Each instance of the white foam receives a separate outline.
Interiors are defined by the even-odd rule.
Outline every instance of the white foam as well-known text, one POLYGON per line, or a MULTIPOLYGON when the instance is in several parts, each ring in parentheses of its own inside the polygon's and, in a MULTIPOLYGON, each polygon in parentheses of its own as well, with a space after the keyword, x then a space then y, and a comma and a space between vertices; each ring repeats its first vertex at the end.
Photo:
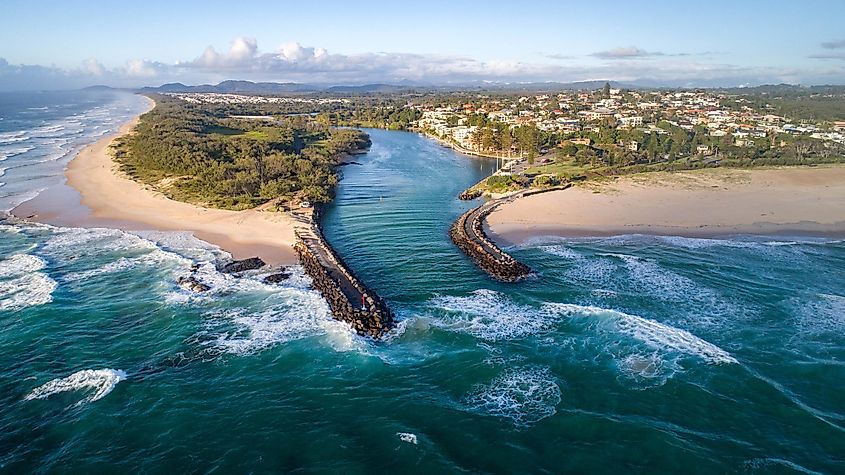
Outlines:
POLYGON ((41 273, 37 272, 29 275, 6 281, 0 281, 0 310, 19 310, 28 307, 38 306, 51 302, 53 298, 52 294, 58 285, 53 279, 41 273))
POLYGON ((19 310, 24 308, 46 304, 52 301, 52 294, 57 286, 56 282, 41 271, 45 268, 47 262, 39 257, 27 254, 16 254, 0 261, 0 302, 0 310, 19 310))
POLYGON ((6 233, 9 234, 20 234, 20 228, 16 227, 16 226, 4 224, 0 224, 0 232, 6 233))
POLYGON ((81 256, 98 256, 111 252, 118 252, 130 250, 152 250, 156 248, 155 244, 132 234, 113 229, 97 228, 57 228, 51 228, 51 234, 41 248, 41 252, 49 256, 59 258, 77 258, 81 256))
POLYGON ((37 147, 31 146, 27 146, 25 147, 21 147, 8 150, 0 150, 0 161, 2 161, 15 156, 34 150, 37 147))
POLYGON ((450 318, 434 319, 433 324, 450 330, 460 331, 491 341, 517 338, 540 332, 548 328, 549 324, 543 313, 530 306, 518 304, 502 294, 488 289, 480 289, 465 297, 455 296, 439 296, 434 298, 429 302, 430 306, 436 307, 454 314, 450 318))
POLYGON ((22 142, 31 139, 31 136, 22 135, 20 136, 11 136, 4 138, 0 138, 0 144, 8 144, 22 142))
POLYGON ((43 270, 46 266, 46 261, 39 257, 27 254, 16 254, 0 260, 0 278, 14 276, 18 276, 24 273, 28 273, 43 270))
POLYGON ((562 245, 548 245, 546 246, 540 246, 539 249, 544 252, 560 257, 567 259, 574 260, 580 260, 584 257, 569 247, 562 245))
POLYGON ((601 255, 621 260, 628 273, 628 277, 617 283, 618 286, 633 293, 644 295, 672 303, 682 308, 692 310, 695 314, 686 314, 685 318, 692 324, 699 326, 711 326, 717 324, 719 320, 726 316, 730 316, 735 319, 742 313, 741 309, 724 298, 716 291, 662 266, 652 260, 624 254, 605 253, 601 255))
POLYGON ((276 345, 316 335, 323 335, 332 332, 341 351, 347 344, 351 347, 353 343, 346 338, 349 332, 347 327, 341 328, 342 324, 333 320, 326 302, 316 292, 304 292, 293 289, 286 290, 278 290, 274 298, 282 302, 272 305, 262 305, 260 310, 254 310, 239 308, 215 311, 206 314, 206 323, 207 331, 203 333, 211 338, 205 338, 205 344, 213 345, 216 349, 228 353, 242 355, 255 353, 276 345))
POLYGON ((710 364, 738 363, 728 352, 684 330, 677 328, 649 319, 613 310, 590 306, 584 306, 569 304, 550 303, 543 306, 550 311, 571 317, 582 316, 607 320, 612 323, 615 330, 638 340, 653 349, 664 351, 668 350, 699 357, 710 364))
POLYGON ((507 369, 487 385, 479 385, 463 399, 463 403, 468 411, 509 419, 518 426, 528 426, 555 414, 557 405, 561 402, 561 391, 556 379, 548 368, 528 366, 507 369))
POLYGON ((794 298, 791 302, 797 321, 796 325, 802 335, 818 335, 824 333, 832 333, 840 335, 845 331, 845 297, 831 294, 818 294, 808 298, 794 298))
POLYGON ((55 394, 71 391, 86 391, 92 392, 76 404, 77 406, 89 402, 97 401, 110 393, 118 383, 126 378, 126 374, 123 370, 105 369, 94 370, 85 369, 64 378, 58 378, 36 388, 26 396, 24 400, 46 399, 55 394))
POLYGON ((409 444, 417 445, 418 443, 418 438, 415 434, 411 433, 401 432, 397 432, 397 435, 402 442, 411 443, 409 444))

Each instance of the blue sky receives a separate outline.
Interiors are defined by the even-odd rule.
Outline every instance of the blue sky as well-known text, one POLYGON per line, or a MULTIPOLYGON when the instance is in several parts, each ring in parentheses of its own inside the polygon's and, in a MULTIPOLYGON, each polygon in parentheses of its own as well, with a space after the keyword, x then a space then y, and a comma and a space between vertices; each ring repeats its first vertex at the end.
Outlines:
POLYGON ((376 82, 444 84, 483 81, 569 81, 605 79, 644 83, 697 86, 772 83, 845 83, 845 1, 711 1, 707 2, 653 1, 511 1, 339 2, 325 1, 263 2, 243 0, 238 2, 156 1, 111 3, 103 1, 74 2, 2 0, 0 10, 0 89, 62 88, 101 83, 120 86, 154 85, 171 81, 194 83, 241 79, 346 84, 376 82))

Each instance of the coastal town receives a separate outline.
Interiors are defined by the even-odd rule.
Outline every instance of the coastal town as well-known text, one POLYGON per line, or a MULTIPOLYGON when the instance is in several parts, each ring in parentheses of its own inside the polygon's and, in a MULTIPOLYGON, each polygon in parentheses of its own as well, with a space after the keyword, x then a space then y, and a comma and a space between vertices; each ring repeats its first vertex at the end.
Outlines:
MULTIPOLYGON (((166 93, 172 97, 191 103, 217 107, 237 119, 261 112, 271 115, 314 115, 319 123, 336 126, 371 127, 418 131, 460 152, 499 159, 496 172, 481 192, 507 192, 532 187, 552 186, 591 176, 613 176, 649 171, 694 169, 718 166, 744 167, 838 163, 845 154, 845 121, 838 117, 791 113, 780 106, 781 97, 773 93, 695 89, 657 90, 620 88, 605 84, 602 88, 524 93, 500 91, 450 92, 410 90, 385 94, 305 95, 272 96, 223 93, 166 93)), ((818 103, 842 99, 841 91, 814 93, 797 92, 818 103)))
MULTIPOLYGON (((714 165, 727 158, 769 164, 791 164, 790 159, 797 162, 841 156, 845 145, 845 120, 803 120, 776 113, 773 106, 739 95, 700 90, 658 91, 623 90, 606 85, 601 91, 569 91, 510 97, 480 95, 465 103, 444 105, 422 104, 414 105, 423 115, 416 126, 427 134, 463 151, 533 163, 536 155, 548 155, 538 160, 543 163, 558 161, 562 157, 587 158, 594 168, 598 165, 619 167, 637 164, 675 163, 682 158, 688 166, 714 165)), ((512 160, 508 167, 516 166, 512 160)))
MULTIPOLYGON (((572 91, 516 97, 509 99, 480 95, 470 102, 439 107, 428 105, 415 106, 423 112, 418 126, 471 151, 482 149, 480 125, 471 125, 473 116, 486 116, 489 120, 504 123, 511 129, 522 126, 533 126, 544 132, 561 134, 577 145, 591 145, 590 133, 599 133, 602 125, 614 126, 647 134, 670 135, 672 126, 694 133, 697 125, 704 128, 709 137, 717 138, 720 143, 742 147, 754 147, 760 140, 783 134, 845 144, 845 121, 840 120, 827 123, 816 123, 788 118, 756 107, 749 100, 742 97, 703 91, 634 91, 608 87, 601 91, 572 91)), ((694 151, 705 154, 712 151, 708 146, 703 146, 694 151)), ((627 147, 637 151, 639 143, 626 143, 627 147)))

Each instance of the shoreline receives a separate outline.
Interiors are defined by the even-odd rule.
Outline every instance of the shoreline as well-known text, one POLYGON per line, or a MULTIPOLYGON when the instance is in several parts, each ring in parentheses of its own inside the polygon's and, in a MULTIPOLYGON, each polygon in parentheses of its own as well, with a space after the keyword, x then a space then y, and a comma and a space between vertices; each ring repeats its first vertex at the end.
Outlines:
POLYGON ((142 116, 156 105, 151 99, 147 98, 149 108, 120 126, 117 132, 84 147, 69 163, 64 173, 65 183, 43 191, 37 196, 12 210, 13 216, 59 226, 116 228, 126 231, 144 231, 149 230, 187 232, 230 253, 234 259, 258 256, 269 264, 278 265, 298 264, 298 260, 293 249, 295 241, 293 220, 282 213, 255 209, 236 211, 209 208, 173 200, 143 184, 131 179, 121 172, 112 158, 109 147, 113 140, 131 132, 142 116))
POLYGON ((606 183, 589 183, 564 190, 552 191, 519 198, 501 205, 486 218, 485 229, 494 241, 503 245, 516 245, 536 237, 600 237, 636 234, 710 238, 734 235, 809 236, 832 238, 845 238, 845 166, 832 165, 816 167, 790 167, 742 170, 736 169, 715 169, 675 172, 658 172, 621 177, 606 183))
POLYGON ((448 141, 419 129, 411 129, 409 131, 418 133, 424 137, 432 140, 443 146, 451 149, 458 153, 472 157, 491 159, 517 159, 521 157, 488 154, 480 152, 466 149, 452 142, 448 141))

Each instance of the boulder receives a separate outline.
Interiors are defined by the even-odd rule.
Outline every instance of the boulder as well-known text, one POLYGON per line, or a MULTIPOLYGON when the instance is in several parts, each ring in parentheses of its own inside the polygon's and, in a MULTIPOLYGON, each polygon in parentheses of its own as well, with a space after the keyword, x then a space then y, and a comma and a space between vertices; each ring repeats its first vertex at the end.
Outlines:
POLYGON ((222 266, 219 270, 224 273, 237 273, 261 268, 267 264, 264 261, 258 257, 254 257, 241 260, 235 260, 222 266))
POLYGON ((186 277, 182 276, 177 279, 177 284, 184 289, 199 293, 209 291, 211 287, 197 280, 195 277, 191 276, 186 277))
POLYGON ((284 281, 291 277, 291 273, 283 270, 277 273, 271 274, 267 276, 263 279, 264 283, 271 284, 276 284, 284 281))

